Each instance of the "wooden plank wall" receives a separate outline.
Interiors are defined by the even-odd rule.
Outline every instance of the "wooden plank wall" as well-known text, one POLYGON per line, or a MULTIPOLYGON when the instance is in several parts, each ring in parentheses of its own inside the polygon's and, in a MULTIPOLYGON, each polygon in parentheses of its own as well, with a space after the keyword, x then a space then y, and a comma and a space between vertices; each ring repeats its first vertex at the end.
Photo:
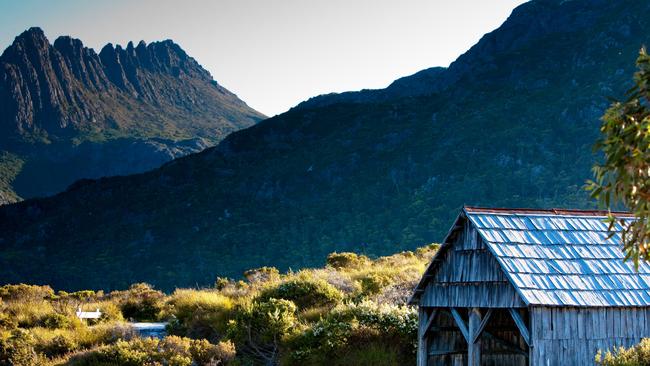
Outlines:
POLYGON ((559 365, 575 366, 594 365, 594 357, 599 349, 609 349, 622 346, 628 347, 638 343, 643 337, 650 337, 650 308, 597 308, 533 307, 531 311, 531 336, 533 340, 533 347, 531 351, 531 365, 536 366, 559 365))
POLYGON ((508 280, 494 257, 488 250, 474 227, 466 222, 462 230, 459 230, 451 245, 445 248, 439 257, 440 263, 420 299, 420 306, 437 307, 525 307, 525 305, 508 280))

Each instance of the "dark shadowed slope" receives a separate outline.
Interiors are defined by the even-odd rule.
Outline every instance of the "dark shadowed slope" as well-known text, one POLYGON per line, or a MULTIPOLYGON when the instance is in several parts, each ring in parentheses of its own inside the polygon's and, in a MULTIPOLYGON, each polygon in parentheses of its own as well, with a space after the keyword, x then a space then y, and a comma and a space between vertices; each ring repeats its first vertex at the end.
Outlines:
POLYGON ((402 79, 386 90, 319 97, 284 114, 232 134, 216 147, 169 163, 150 173, 80 183, 66 192, 49 199, 33 200, 0 209, 0 282, 43 282, 66 288, 117 288, 135 281, 148 281, 167 289, 177 286, 211 283, 217 275, 238 276, 243 269, 272 264, 285 269, 319 264, 326 252, 351 250, 374 254, 390 253, 440 239, 461 204, 498 206, 583 207, 591 205, 581 188, 596 157, 590 152, 609 96, 621 96, 628 85, 639 47, 650 38, 649 4, 644 1, 535 1, 518 7, 502 27, 491 33, 449 67, 402 79))
POLYGON ((219 141, 230 132, 252 125, 264 117, 213 80, 211 75, 171 40, 147 44, 141 42, 136 46, 130 43, 124 48, 108 44, 98 54, 92 49, 84 47, 80 40, 67 37, 59 37, 51 45, 40 28, 32 28, 19 35, 0 57, 0 167, 0 203, 30 197, 58 192, 77 179, 138 172, 154 168, 175 157, 198 151, 219 141))

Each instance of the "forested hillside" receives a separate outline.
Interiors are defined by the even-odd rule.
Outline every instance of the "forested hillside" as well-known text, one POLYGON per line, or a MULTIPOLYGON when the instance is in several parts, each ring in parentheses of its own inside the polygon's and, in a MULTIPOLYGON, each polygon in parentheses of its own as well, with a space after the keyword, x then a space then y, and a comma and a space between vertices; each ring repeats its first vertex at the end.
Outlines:
POLYGON ((27 201, 0 209, 0 282, 43 282, 59 288, 122 288, 133 282, 148 281, 162 288, 209 283, 216 275, 236 276, 245 269, 273 265, 283 269, 314 265, 329 251, 356 251, 378 256, 440 239, 462 204, 517 207, 585 207, 593 204, 581 188, 597 158, 590 149, 598 136, 599 118, 608 105, 607 96, 622 96, 632 75, 638 50, 650 37, 649 5, 646 1, 542 0, 520 5, 500 28, 487 35, 447 69, 434 69, 399 80, 385 90, 322 96, 247 129, 232 134, 216 147, 172 162, 146 174, 81 182, 53 198, 27 201))

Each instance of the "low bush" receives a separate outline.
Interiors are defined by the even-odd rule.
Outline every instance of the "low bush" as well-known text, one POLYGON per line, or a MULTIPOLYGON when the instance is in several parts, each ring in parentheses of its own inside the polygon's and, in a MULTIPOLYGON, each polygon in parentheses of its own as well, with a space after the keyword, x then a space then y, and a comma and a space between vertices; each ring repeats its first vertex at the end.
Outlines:
POLYGON ((12 284, 0 286, 0 299, 7 301, 19 301, 32 302, 39 301, 50 298, 54 295, 53 289, 49 286, 44 286, 21 284, 12 285, 12 284))
POLYGON ((143 283, 131 285, 129 290, 112 295, 121 299, 119 301, 121 311, 124 318, 139 321, 158 321, 163 310, 165 297, 164 293, 153 289, 151 285, 143 283))
POLYGON ((71 366, 92 366, 103 365, 140 366, 156 365, 183 366, 197 365, 202 366, 227 365, 235 356, 234 346, 229 342, 221 342, 217 344, 212 344, 204 340, 195 340, 173 336, 169 336, 161 340, 154 338, 137 338, 130 341, 119 341, 112 345, 100 347, 91 351, 79 354, 70 358, 66 365, 71 366))
POLYGON ((98 303, 93 303, 87 306, 89 308, 93 308, 100 309, 102 314, 98 322, 104 323, 111 322, 119 322, 124 320, 122 312, 119 306, 112 302, 105 301, 98 303))
POLYGON ((20 329, 13 330, 8 338, 0 339, 0 365, 5 366, 42 366, 46 361, 44 356, 36 352, 35 347, 37 343, 35 338, 28 331, 20 329))
POLYGON ((204 338, 214 342, 220 340, 226 330, 226 325, 230 312, 233 307, 233 301, 229 298, 216 291, 204 290, 176 290, 171 296, 167 302, 166 313, 173 318, 169 323, 168 330, 171 334, 180 335, 193 338, 204 338))
POLYGON ((392 283, 392 277, 388 274, 377 272, 371 272, 360 278, 361 287, 362 293, 365 296, 377 294, 383 290, 386 287, 392 283))
POLYGON ((40 319, 40 325, 46 328, 51 329, 56 329, 73 328, 76 326, 80 325, 78 318, 57 313, 51 313, 46 315, 40 319))
POLYGON ((13 300, 3 304, 1 312, 11 317, 17 326, 21 328, 29 328, 42 326, 44 319, 55 314, 55 310, 50 303, 44 300, 13 300))
POLYGON ((56 353, 54 350, 63 348, 66 345, 78 350, 92 348, 104 344, 110 344, 120 340, 129 340, 135 338, 136 334, 132 327, 126 324, 120 323, 113 323, 109 324, 101 324, 90 327, 85 326, 72 329, 61 329, 33 328, 29 330, 29 334, 36 340, 37 347, 37 352, 54 355, 56 353), (56 337, 63 337, 58 339, 56 337))
POLYGON ((599 351, 595 358, 596 364, 603 366, 645 366, 650 365, 650 337, 642 340, 639 344, 629 348, 620 347, 611 351, 604 351, 606 352, 599 351))
POLYGON ((4 329, 8 330, 16 328, 18 325, 18 320, 13 317, 9 314, 4 311, 0 312, 0 329, 4 329))
POLYGON ((414 310, 407 307, 389 306, 380 306, 370 302, 364 302, 357 305, 351 304, 338 306, 327 316, 303 332, 299 333, 287 341, 287 352, 281 361, 285 365, 320 365, 326 363, 336 365, 352 364, 359 365, 397 365, 415 363, 415 359, 417 327, 417 315, 414 310))
POLYGON ((64 334, 59 334, 53 338, 49 341, 44 343, 40 343, 39 351, 48 357, 57 357, 62 356, 75 351, 79 349, 79 345, 72 335, 64 334))
POLYGON ((329 266, 336 269, 349 268, 358 268, 369 263, 369 259, 365 256, 361 256, 354 253, 349 252, 345 252, 339 253, 335 252, 328 255, 326 263, 329 266))
POLYGON ((280 348, 285 338, 297 330, 296 307, 294 303, 288 300, 270 298, 267 302, 254 302, 250 304, 241 304, 235 309, 234 318, 229 321, 229 330, 228 337, 234 341, 238 349, 242 349, 244 355, 251 359, 256 364, 266 364, 271 365, 275 364, 279 354, 280 348))
POLYGON ((267 266, 259 268, 250 270, 244 272, 244 276, 248 282, 253 284, 258 283, 275 281, 279 279, 280 275, 278 269, 274 267, 265 267, 267 266))
POLYGON ((328 283, 322 280, 302 279, 293 279, 272 287, 268 288, 262 291, 257 300, 263 302, 267 301, 272 298, 290 300, 301 310, 313 307, 334 306, 340 302, 343 298, 342 293, 328 283))

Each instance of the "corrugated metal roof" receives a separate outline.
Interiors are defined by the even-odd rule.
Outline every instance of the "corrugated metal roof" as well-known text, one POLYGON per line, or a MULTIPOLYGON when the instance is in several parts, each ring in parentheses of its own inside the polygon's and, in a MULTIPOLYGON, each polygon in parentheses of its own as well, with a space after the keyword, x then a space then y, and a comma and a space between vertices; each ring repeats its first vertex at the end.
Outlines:
MULTIPOLYGON (((486 243, 526 303, 531 304, 558 306, 650 306, 650 265, 641 262, 637 273, 632 262, 624 262, 624 254, 620 247, 621 238, 619 234, 609 237, 607 224, 603 222, 606 214, 597 211, 557 210, 517 210, 465 208, 464 212, 486 243)), ((634 220, 631 215, 622 213, 618 215, 626 220, 634 220)))

